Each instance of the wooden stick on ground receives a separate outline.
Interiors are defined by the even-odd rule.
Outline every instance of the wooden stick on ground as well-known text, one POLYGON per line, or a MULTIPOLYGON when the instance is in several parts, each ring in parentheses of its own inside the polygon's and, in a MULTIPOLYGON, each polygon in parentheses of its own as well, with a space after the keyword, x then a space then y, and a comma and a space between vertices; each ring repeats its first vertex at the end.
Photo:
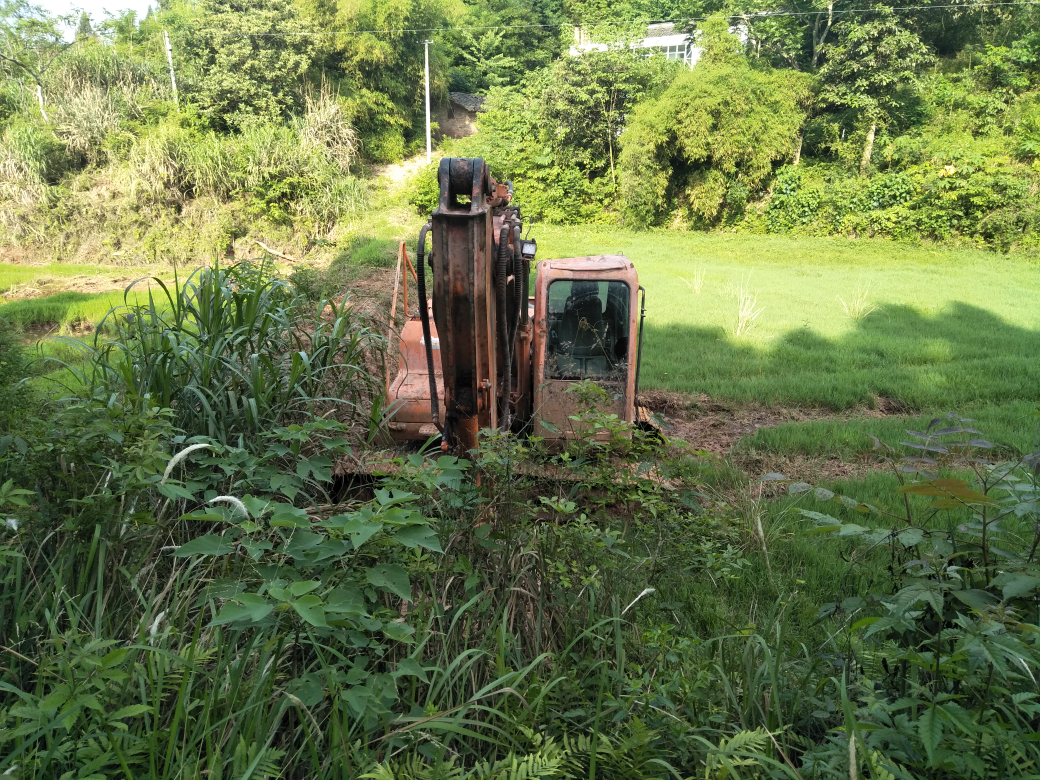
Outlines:
POLYGON ((254 243, 269 254, 294 263, 299 261, 292 257, 272 249, 258 240, 254 239, 254 243))

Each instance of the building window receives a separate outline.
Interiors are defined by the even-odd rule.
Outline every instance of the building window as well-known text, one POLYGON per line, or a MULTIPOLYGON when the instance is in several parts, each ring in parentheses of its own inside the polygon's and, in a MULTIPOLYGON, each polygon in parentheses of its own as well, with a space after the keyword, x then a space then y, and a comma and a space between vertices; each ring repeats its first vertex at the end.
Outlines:
POLYGON ((685 60, 687 55, 687 48, 686 44, 681 44, 677 45, 669 45, 664 47, 664 52, 667 59, 672 60, 685 60))

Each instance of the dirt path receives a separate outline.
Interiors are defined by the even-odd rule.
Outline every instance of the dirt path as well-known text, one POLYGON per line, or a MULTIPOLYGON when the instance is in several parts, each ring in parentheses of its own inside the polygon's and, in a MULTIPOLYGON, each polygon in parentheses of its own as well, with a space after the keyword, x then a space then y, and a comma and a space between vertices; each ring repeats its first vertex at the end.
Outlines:
POLYGON ((688 395, 659 391, 641 393, 641 403, 664 418, 666 435, 686 442, 694 449, 721 457, 728 457, 752 478, 771 473, 781 473, 789 478, 812 483, 847 478, 861 478, 867 473, 880 468, 882 464, 868 453, 847 459, 838 457, 811 457, 800 454, 757 453, 733 450, 739 441, 761 429, 785 424, 818 420, 847 421, 856 418, 881 418, 902 414, 906 411, 900 404, 882 398, 877 409, 859 408, 837 413, 829 410, 722 404, 705 395, 688 395))
MULTIPOLYGON (((373 166, 376 181, 387 188, 399 187, 404 185, 426 165, 426 155, 424 153, 396 163, 373 166)), ((435 161, 441 157, 440 153, 434 153, 431 159, 435 161)))

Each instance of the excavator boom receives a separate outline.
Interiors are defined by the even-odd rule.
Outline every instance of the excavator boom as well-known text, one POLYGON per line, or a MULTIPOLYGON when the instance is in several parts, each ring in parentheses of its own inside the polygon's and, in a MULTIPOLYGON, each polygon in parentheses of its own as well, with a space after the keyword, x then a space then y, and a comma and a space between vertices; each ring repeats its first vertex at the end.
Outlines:
POLYGON ((536 242, 524 238, 521 209, 511 203, 513 185, 496 183, 482 159, 443 158, 438 169, 439 203, 421 232, 415 258, 420 311, 408 317, 400 335, 398 373, 387 389, 396 411, 390 424, 391 434, 399 441, 426 439, 440 433, 444 449, 472 450, 481 427, 528 431, 552 440, 585 434, 571 424, 576 399, 567 393, 577 382, 588 378, 607 389, 610 407, 622 420, 635 421, 642 322, 636 309, 638 282, 633 264, 623 256, 584 257, 538 263, 534 298, 528 294, 531 265, 537 249, 536 242), (430 254, 426 254, 426 237, 432 237, 430 254))

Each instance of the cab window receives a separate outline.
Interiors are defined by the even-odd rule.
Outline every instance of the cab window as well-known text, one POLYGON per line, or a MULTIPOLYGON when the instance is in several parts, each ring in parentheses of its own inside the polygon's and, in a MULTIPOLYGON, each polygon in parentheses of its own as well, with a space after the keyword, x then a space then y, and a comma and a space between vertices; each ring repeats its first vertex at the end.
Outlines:
POLYGON ((547 308, 547 337, 545 378, 569 380, 588 379, 624 382, 627 377, 630 316, 630 288, 623 281, 558 280, 549 284, 547 308))

